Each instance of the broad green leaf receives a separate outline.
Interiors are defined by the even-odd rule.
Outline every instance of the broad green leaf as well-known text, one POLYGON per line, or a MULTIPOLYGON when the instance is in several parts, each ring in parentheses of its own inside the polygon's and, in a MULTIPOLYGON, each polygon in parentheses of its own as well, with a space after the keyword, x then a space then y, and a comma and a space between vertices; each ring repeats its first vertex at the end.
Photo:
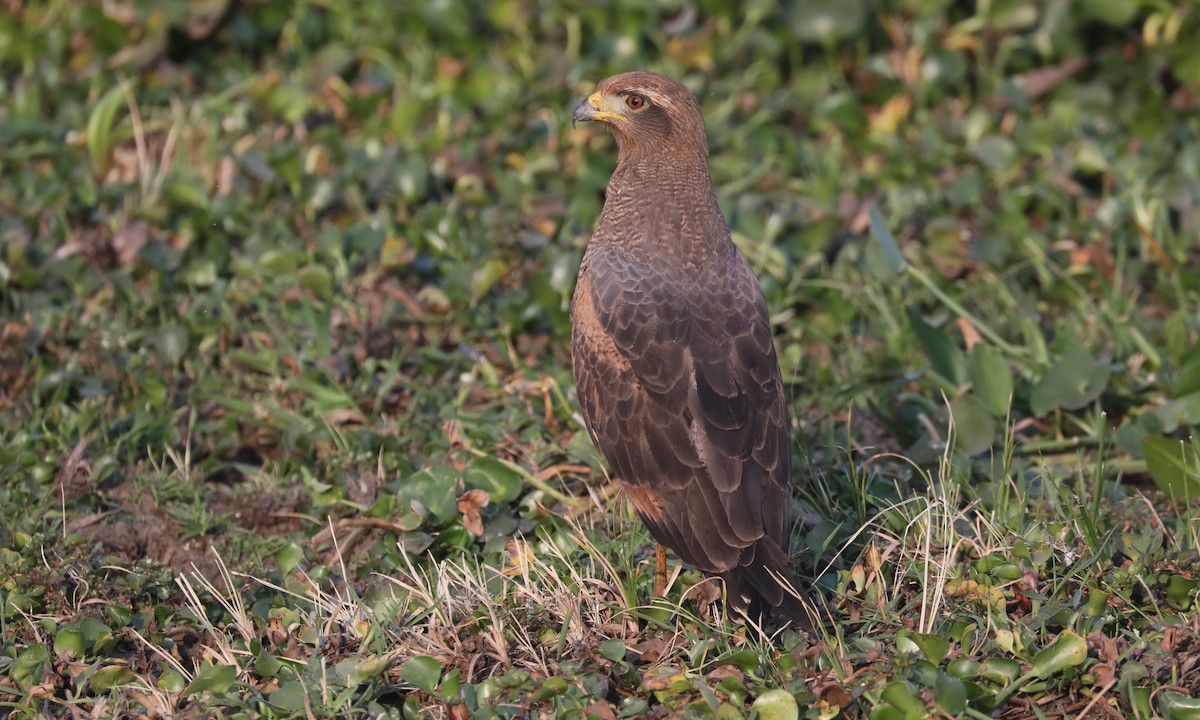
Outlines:
POLYGON ((292 542, 278 549, 273 555, 282 575, 287 575, 303 560, 304 552, 302 548, 297 544, 292 542))
POLYGON ((1015 681, 1020 676, 1020 664, 1011 659, 990 657, 983 660, 978 669, 979 677, 987 679, 1002 685, 1007 685, 1015 681))
POLYGON ((934 686, 934 700, 939 709, 954 716, 965 710, 968 698, 966 686, 963 682, 945 673, 939 673, 934 686))
POLYGON ((193 679, 184 690, 183 694, 185 697, 204 692, 210 692, 217 695, 225 693, 236 681, 237 671, 236 666, 216 664, 203 668, 193 679))
POLYGON ((1045 679, 1067 668, 1079 665, 1087 658, 1087 643, 1081 636, 1074 632, 1068 630, 1063 632, 1048 646, 1037 653, 1032 662, 1032 672, 1035 677, 1045 679))
POLYGON ((1030 400, 1031 409, 1035 415, 1042 415, 1058 407, 1070 410, 1082 408, 1097 399, 1107 386, 1111 373, 1110 365, 1095 358, 1082 347, 1076 346, 1062 354, 1032 388, 1030 400))
POLYGON ((1169 720, 1200 720, 1200 698, 1193 697, 1177 691, 1163 691, 1157 697, 1159 709, 1163 716, 1169 720))
POLYGON ((1159 421, 1162 433, 1172 433, 1181 426, 1200 425, 1200 390, 1170 400, 1150 410, 1149 413, 1153 414, 1159 421))
POLYGON ((309 264, 297 270, 296 277, 299 285, 310 292, 320 300, 327 301, 332 297, 332 277, 328 269, 321 265, 309 264))
POLYGON ((948 638, 935 634, 909 632, 904 635, 918 647, 926 660, 935 665, 939 664, 946 656, 950 647, 950 642, 948 638))
POLYGON ((403 663, 399 670, 399 678, 429 694, 433 694, 441 677, 441 666, 434 658, 426 656, 416 656, 403 663))
POLYGON ((532 695, 531 700, 536 703, 543 702, 552 698, 563 694, 570 689, 570 682, 565 678, 556 676, 549 678, 543 682, 541 687, 532 695))
POLYGON ((186 356, 189 345, 189 331, 182 323, 170 322, 159 327, 156 336, 156 346, 160 356, 164 361, 170 364, 176 364, 186 356))
POLYGON ((908 315, 910 324, 929 360, 931 369, 947 387, 952 392, 957 392, 967 380, 967 363, 965 354, 947 335, 925 322, 916 308, 908 308, 908 315))
POLYGON ((509 272, 508 264, 495 258, 487 261, 473 272, 471 278, 471 300, 472 304, 476 303, 488 293, 497 282, 509 272))
POLYGON ((1185 610, 1192 606, 1196 597, 1196 591, 1200 586, 1200 580, 1187 578, 1177 574, 1172 574, 1167 584, 1166 595, 1169 603, 1176 609, 1185 610))
POLYGON ((86 130, 86 144, 93 168, 98 178, 107 168, 107 161, 113 145, 112 132, 114 120, 118 111, 125 101, 123 87, 118 84, 110 88, 94 106, 88 120, 86 130))
POLYGON ((62 629, 55 634, 54 645, 54 650, 56 654, 63 654, 70 653, 73 658, 81 658, 85 655, 84 637, 81 631, 73 629, 62 629))
POLYGON ((600 644, 599 649, 599 653, 604 657, 614 662, 620 661, 624 659, 627 651, 626 645, 622 640, 616 639, 610 639, 600 644))
POLYGON ((906 261, 892 233, 885 223, 876 205, 872 203, 868 214, 871 230, 881 248, 888 269, 892 275, 897 275, 906 267, 906 261))
POLYGON ((306 706, 307 693, 303 684, 299 681, 289 681, 280 685, 279 689, 269 695, 267 701, 271 706, 287 712, 303 712, 306 706))
POLYGON ((995 439, 996 425, 994 416, 980 399, 972 393, 955 398, 950 404, 950 411, 953 419, 956 436, 956 448, 971 457, 991 447, 995 439))
POLYGON ((1083 18, 1095 20, 1112 28, 1123 28, 1127 29, 1142 6, 1142 0, 1077 0, 1076 9, 1083 18))
POLYGON ((422 470, 400 481, 396 501, 401 508, 409 508, 414 501, 420 504, 418 512, 435 519, 446 520, 456 516, 461 473, 448 466, 434 466, 422 470))
POLYGON ((756 670, 762 662, 761 656, 755 651, 748 649, 744 649, 733 653, 726 657, 722 658, 722 662, 726 664, 732 665, 742 670, 749 672, 756 670))
POLYGON ((981 342, 975 345, 970 352, 970 376, 974 391, 994 417, 1003 417, 1008 413, 1013 387, 1012 373, 1002 354, 995 347, 981 342))
POLYGON ((763 693, 755 700, 751 707, 752 711, 756 712, 759 720, 796 720, 799 716, 799 706, 794 696, 786 690, 780 689, 774 689, 763 693))
POLYGON ((919 696, 915 687, 909 683, 902 681, 894 681, 885 687, 881 694, 882 699, 892 706, 904 713, 905 717, 924 718, 928 715, 925 703, 919 696))
POLYGON ((863 0, 809 0, 793 5, 790 17, 790 27, 796 38, 803 41, 816 42, 831 42, 856 36, 860 31, 866 16, 866 10, 863 0))
POLYGON ((1200 392, 1200 341, 1192 345, 1185 355, 1187 359, 1183 366, 1180 370, 1172 390, 1174 397, 1181 397, 1196 392, 1200 392))
POLYGON ((168 692, 175 693, 181 692, 186 685, 186 679, 175 669, 168 667, 163 670, 156 683, 157 688, 168 692))
POLYGON ((95 671, 89 679, 88 686, 93 692, 102 693, 119 686, 126 685, 134 681, 137 676, 130 668, 119 665, 109 665, 95 671))
POLYGON ((261 677, 274 677, 284 665, 283 661, 271 654, 265 649, 260 649, 255 659, 254 670, 261 677))
POLYGON ((1187 502, 1196 497, 1200 497, 1200 460, 1194 444, 1170 438, 1147 436, 1142 439, 1142 451, 1151 477, 1160 490, 1177 502, 1187 502))
POLYGON ((503 504, 519 496, 523 486, 523 478, 514 470, 495 457, 487 456, 474 459, 464 472, 464 480, 467 486, 485 490, 492 501, 503 504))
POLYGON ((959 679, 976 678, 980 665, 979 663, 968 658, 959 657, 951 661, 947 666, 946 672, 953 677, 959 679))
POLYGON ((44 644, 39 643, 30 646, 20 652, 12 662, 9 675, 16 683, 18 688, 25 689, 41 684, 43 673, 49 662, 49 653, 44 644))

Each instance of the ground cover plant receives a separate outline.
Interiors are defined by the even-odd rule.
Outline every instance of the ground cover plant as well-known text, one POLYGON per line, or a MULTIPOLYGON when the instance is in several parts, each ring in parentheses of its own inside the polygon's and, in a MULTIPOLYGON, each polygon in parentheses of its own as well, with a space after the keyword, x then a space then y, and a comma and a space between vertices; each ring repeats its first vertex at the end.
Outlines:
POLYGON ((1187 2, 1127 0, 831 3, 565 2, 71 2, 6 3, 0 26, 0 717, 336 717, 1191 718, 1200 713, 1200 512, 1200 52, 1200 11, 1187 2), (570 129, 570 111, 604 76, 637 67, 677 76, 698 93, 708 124, 713 179, 733 235, 763 281, 794 416, 796 564, 834 607, 821 636, 747 631, 688 568, 675 568, 666 598, 651 598, 653 545, 600 463, 577 414, 565 342, 571 283, 616 155, 611 138, 597 128, 570 129))

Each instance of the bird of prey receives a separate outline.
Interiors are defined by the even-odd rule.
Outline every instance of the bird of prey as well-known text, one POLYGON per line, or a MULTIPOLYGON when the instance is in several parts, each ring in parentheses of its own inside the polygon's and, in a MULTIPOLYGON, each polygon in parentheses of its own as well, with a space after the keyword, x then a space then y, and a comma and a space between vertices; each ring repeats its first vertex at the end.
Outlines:
POLYGON ((653 538, 705 573, 723 578, 729 603, 760 623, 773 608, 782 608, 799 626, 812 627, 797 585, 788 572, 791 513, 789 417, 764 296, 749 263, 732 241, 710 179, 706 133, 700 108, 693 94, 677 80, 649 72, 630 72, 606 78, 574 111, 573 120, 604 123, 616 139, 619 153, 600 217, 583 257, 572 301, 572 358, 580 406, 591 437, 607 459, 653 538))

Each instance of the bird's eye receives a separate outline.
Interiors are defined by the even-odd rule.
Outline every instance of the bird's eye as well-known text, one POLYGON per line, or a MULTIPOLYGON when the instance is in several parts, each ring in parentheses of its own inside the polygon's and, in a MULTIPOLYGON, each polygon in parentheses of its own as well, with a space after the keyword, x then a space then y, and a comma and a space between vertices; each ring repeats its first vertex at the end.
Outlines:
POLYGON ((631 95, 626 98, 626 103, 629 108, 636 110, 642 108, 645 103, 645 99, 639 95, 631 95))

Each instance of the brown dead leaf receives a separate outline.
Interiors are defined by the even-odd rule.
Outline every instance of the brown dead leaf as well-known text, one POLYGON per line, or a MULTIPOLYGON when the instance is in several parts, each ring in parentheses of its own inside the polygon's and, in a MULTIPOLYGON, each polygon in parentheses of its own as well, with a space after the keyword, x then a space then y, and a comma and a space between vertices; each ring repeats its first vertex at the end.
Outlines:
POLYGON ((134 220, 123 225, 115 234, 112 239, 112 246, 120 266, 129 266, 135 262, 141 249, 145 246, 149 238, 150 226, 145 220, 134 220))
POLYGON ((464 527, 476 537, 483 535, 483 525, 480 510, 489 504, 490 499, 486 491, 479 489, 475 489, 465 492, 458 500, 457 507, 463 518, 464 527))
POLYGON ((736 666, 729 664, 719 666, 707 673, 706 678, 714 684, 731 677, 743 682, 745 677, 743 671, 736 666))
POLYGON ((505 549, 510 555, 504 571, 506 575, 513 576, 525 574, 529 569, 535 557, 535 552, 532 545, 523 539, 515 538, 506 543, 505 549))
POLYGON ((1102 277, 1107 280, 1112 280, 1115 274, 1116 263, 1108 243, 1098 241, 1074 247, 1070 254, 1069 264, 1071 269, 1083 269, 1092 268, 1102 277))
POLYGON ((818 685, 813 688, 814 699, 841 708, 847 707, 852 700, 852 695, 836 680, 832 680, 828 682, 818 685))
POLYGON ((1109 663, 1114 662, 1118 659, 1119 653, 1116 641, 1106 635, 1098 629, 1087 636, 1087 643, 1093 654, 1102 661, 1109 663))
POLYGON ((627 649, 632 655, 629 661, 635 664, 649 663, 653 663, 661 659, 667 647, 665 641, 660 638, 652 638, 642 642, 628 644, 627 649))
POLYGON ((609 704, 602 702, 594 702, 585 709, 584 714, 587 717, 595 717, 601 720, 617 720, 617 717, 612 708, 609 704))
POLYGON ((643 691, 650 692, 667 689, 671 684, 677 680, 686 680, 685 676, 681 674, 678 668, 670 666, 650 667, 643 675, 641 682, 641 688, 643 691))
POLYGON ((906 94, 898 94, 890 98, 879 108, 871 114, 869 122, 872 134, 891 134, 895 132, 900 124, 909 114, 913 105, 912 98, 906 94))
POLYGON ((968 318, 958 317, 957 324, 960 332, 963 337, 966 351, 969 353, 975 345, 981 342, 982 338, 968 318))

